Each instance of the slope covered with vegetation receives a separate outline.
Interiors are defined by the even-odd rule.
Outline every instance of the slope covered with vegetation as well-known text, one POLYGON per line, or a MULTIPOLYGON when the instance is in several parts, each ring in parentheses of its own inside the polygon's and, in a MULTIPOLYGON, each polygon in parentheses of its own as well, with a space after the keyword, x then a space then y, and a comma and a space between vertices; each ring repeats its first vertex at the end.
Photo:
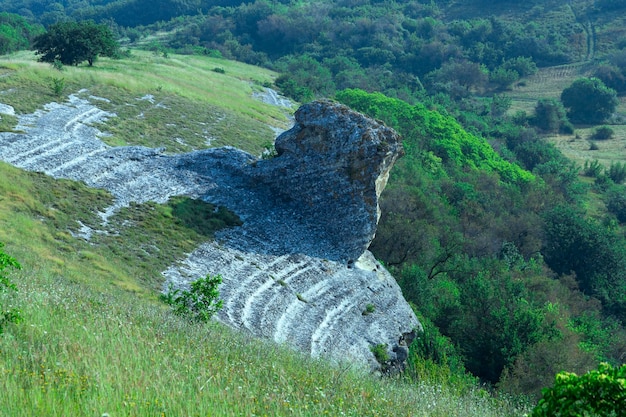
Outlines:
MULTIPOLYGON (((585 372, 603 361, 620 365, 626 352, 626 188, 626 157, 623 95, 626 91, 626 39, 623 1, 549 0, 487 2, 483 1, 280 1, 230 2, 162 0, 147 8, 143 0, 61 1, 46 9, 31 0, 10 0, 0 7, 29 19, 9 15, 12 27, 47 25, 69 17, 107 22, 126 45, 138 44, 152 52, 135 52, 121 60, 102 60, 93 69, 65 68, 62 73, 30 63, 6 63, 6 89, 27 85, 22 98, 1 97, 21 112, 30 111, 53 97, 61 79, 66 93, 89 85, 96 96, 115 90, 108 108, 122 115, 120 124, 108 123, 112 144, 138 143, 179 152, 206 146, 206 136, 217 138, 212 145, 231 144, 258 154, 272 137, 266 123, 284 123, 279 110, 257 109, 248 99, 251 89, 240 80, 252 81, 254 90, 272 84, 299 101, 331 96, 396 128, 403 136, 407 155, 395 167, 382 202, 382 219, 371 250, 391 269, 425 325, 426 333, 413 347, 412 358, 416 372, 449 381, 467 381, 467 372, 501 391, 537 397, 559 371, 585 372), (127 106, 139 94, 151 94, 173 111, 127 106), (259 65, 277 71, 251 70, 260 75, 239 75, 241 66, 221 57, 259 65), (597 107, 580 110, 579 105, 597 91, 605 95, 597 107), (169 118, 184 116, 189 132, 171 132, 169 118), (584 98, 562 92, 580 85, 593 86, 584 98), (209 118, 209 134, 197 129, 209 118), (183 144, 171 139, 184 133, 183 144), (585 121, 586 112, 598 116, 585 121), (135 116, 147 116, 147 124, 135 116)), ((14 119, 3 116, 3 129, 13 129, 14 119)))
MULTIPOLYGON (((305 358, 293 351, 239 334, 214 323, 199 325, 172 314, 157 298, 163 267, 211 236, 214 230, 229 223, 229 218, 192 200, 176 198, 165 204, 134 205, 110 218, 108 227, 101 225, 97 214, 111 203, 110 194, 67 180, 54 180, 39 173, 28 173, 1 163, 0 241, 7 243, 2 249, 20 261, 22 270, 6 271, 19 290, 0 293, 1 308, 20 309, 23 322, 4 326, 0 342, 0 413, 15 416, 46 415, 282 415, 410 415, 518 415, 523 411, 510 401, 493 398, 467 378, 450 378, 447 369, 426 360, 413 362, 420 379, 387 380, 364 374, 346 364, 334 365, 305 358), (81 231, 79 223, 110 231, 92 236, 89 243, 77 236, 81 231), (213 213, 213 219, 205 219, 206 213, 213 213)), ((196 96, 188 96, 201 85, 183 89, 184 73, 176 72, 171 82, 162 77, 167 68, 194 68, 194 74, 217 64, 214 59, 177 56, 156 59, 152 53, 133 52, 132 57, 116 61, 103 59, 94 67, 65 68, 61 73, 46 64, 35 63, 31 54, 11 55, 0 63, 7 75, 1 79, 7 100, 23 112, 57 98, 51 86, 52 77, 64 77, 67 93, 86 86, 100 97, 111 97, 111 103, 93 98, 98 104, 116 106, 116 98, 126 94, 130 104, 151 91, 172 103, 198 104, 196 96), (139 66, 149 74, 161 74, 162 88, 158 92, 139 66)), ((206 72, 207 84, 229 77, 234 97, 255 77, 274 75, 241 64, 219 60, 225 72, 206 72)), ((281 117, 274 108, 242 97, 237 115, 252 124, 254 117, 281 117)), ((216 100, 206 97, 203 105, 219 108, 216 100)), ((109 141, 126 143, 112 135, 109 141)), ((148 128, 152 120, 141 125, 148 128)))

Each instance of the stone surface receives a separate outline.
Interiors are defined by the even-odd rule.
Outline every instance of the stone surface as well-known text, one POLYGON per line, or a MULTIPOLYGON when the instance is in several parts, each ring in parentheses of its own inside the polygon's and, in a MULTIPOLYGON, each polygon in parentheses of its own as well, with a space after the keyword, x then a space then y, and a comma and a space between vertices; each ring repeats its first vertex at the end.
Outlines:
POLYGON ((207 274, 221 274, 224 280, 219 289, 225 304, 217 319, 233 327, 246 329, 256 335, 291 345, 312 355, 351 360, 376 370, 380 367, 370 350, 372 345, 385 344, 391 359, 389 367, 401 366, 406 356, 406 347, 420 326, 395 281, 365 248, 374 235, 378 208, 377 199, 392 163, 402 150, 392 130, 334 103, 313 103, 296 112, 296 125, 277 140, 279 156, 270 160, 261 160, 234 148, 211 149, 180 155, 165 155, 160 150, 141 147, 109 147, 99 139, 100 132, 89 124, 115 115, 104 112, 78 96, 70 96, 65 104, 51 103, 33 114, 20 116, 18 129, 26 133, 0 133, 0 159, 27 170, 44 172, 52 176, 83 181, 89 185, 109 190, 115 198, 115 204, 102 214, 103 221, 108 221, 110 213, 132 202, 164 202, 172 195, 186 195, 223 205, 237 213, 244 222, 242 226, 221 231, 214 242, 207 242, 164 272, 167 285, 183 286, 207 274))
POLYGON ((403 151, 398 136, 393 130, 339 104, 321 100, 302 106, 295 114, 295 124, 293 128, 279 136, 275 143, 278 157, 257 163, 258 172, 253 173, 278 196, 307 222, 320 229, 320 235, 326 236, 333 247, 331 258, 335 260, 355 261, 368 247, 374 237, 379 217, 378 199, 387 181, 391 167, 403 151))

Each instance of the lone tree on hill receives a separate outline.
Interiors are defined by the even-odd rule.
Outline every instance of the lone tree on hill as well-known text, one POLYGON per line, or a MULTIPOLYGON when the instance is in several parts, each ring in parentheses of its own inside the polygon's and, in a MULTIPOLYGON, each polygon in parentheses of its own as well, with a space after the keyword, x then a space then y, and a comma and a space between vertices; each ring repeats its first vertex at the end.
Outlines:
POLYGON ((59 61, 65 65, 77 65, 86 60, 91 67, 98 56, 114 56, 118 49, 118 45, 109 27, 103 24, 97 24, 92 21, 84 21, 80 22, 60 22, 49 27, 47 32, 34 38, 34 45, 40 61, 53 63, 59 61))
POLYGON ((561 100, 565 108, 568 108, 568 117, 572 122, 596 124, 602 122, 610 117, 619 103, 616 91, 607 87, 599 78, 581 78, 576 80, 567 88, 561 93, 561 100))

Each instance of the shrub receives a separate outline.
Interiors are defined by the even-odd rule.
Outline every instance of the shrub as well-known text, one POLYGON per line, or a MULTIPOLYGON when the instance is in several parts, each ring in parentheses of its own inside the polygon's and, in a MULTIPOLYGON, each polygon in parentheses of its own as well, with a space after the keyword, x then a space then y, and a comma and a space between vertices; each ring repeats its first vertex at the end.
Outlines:
POLYGON ((561 100, 563 104, 568 110, 568 116, 572 121, 580 123, 599 123, 610 117, 619 103, 616 91, 607 87, 599 78, 580 78, 574 82, 561 93, 561 100))
POLYGON ((65 80, 66 79, 62 78, 53 77, 51 80, 51 84, 50 86, 54 95, 57 97, 59 97, 62 95, 65 88, 65 80))
POLYGON ((531 123, 546 132, 557 132, 566 133, 562 130, 568 130, 571 125, 567 119, 565 109, 561 103, 553 99, 540 99, 537 103, 535 109, 535 116, 532 118, 531 123))
POLYGON ((626 163, 615 162, 611 164, 608 170, 606 170, 606 173, 611 179, 614 183, 619 184, 623 183, 626 179, 626 163))
POLYGON ((375 307, 373 304, 369 303, 368 303, 362 313, 362 315, 367 315, 371 314, 375 312, 375 307))
POLYGON ((557 416, 621 416, 626 408, 626 364, 615 368, 606 363, 601 363, 596 371, 592 371, 580 376, 573 373, 563 372, 556 375, 554 386, 543 390, 541 399, 533 411, 532 417, 557 416))
POLYGON ((596 128, 592 136, 593 139, 598 140, 606 140, 612 138, 614 134, 614 130, 608 126, 603 126, 596 128))
POLYGON ((207 322, 218 311, 222 308, 223 302, 219 298, 218 286, 222 281, 221 275, 212 276, 208 274, 206 277, 197 280, 191 283, 190 290, 174 290, 170 287, 169 291, 161 296, 162 300, 167 304, 171 306, 176 314, 186 317, 193 321, 207 322))
POLYGON ((585 160, 583 167, 583 175, 589 177, 598 177, 601 173, 603 169, 602 165, 598 160, 594 160, 590 162, 589 160, 585 160))
POLYGON ((386 362, 390 359, 389 355, 387 351, 387 344, 376 344, 378 345, 371 346, 370 349, 371 351, 374 355, 376 359, 380 364, 384 364, 386 362))
POLYGON ((624 192, 623 186, 614 186, 607 191, 606 204, 607 209, 610 213, 614 214, 619 222, 622 223, 626 222, 626 192, 624 192))
MULTIPOLYGON (((12 257, 2 251, 3 244, 0 242, 0 293, 13 292, 17 291, 17 289, 13 282, 7 278, 3 272, 6 268, 21 269, 21 265, 12 257)), ((19 323, 22 319, 19 309, 13 308, 6 308, 3 304, 3 298, 0 298, 0 334, 4 333, 5 326, 10 323, 19 323)))

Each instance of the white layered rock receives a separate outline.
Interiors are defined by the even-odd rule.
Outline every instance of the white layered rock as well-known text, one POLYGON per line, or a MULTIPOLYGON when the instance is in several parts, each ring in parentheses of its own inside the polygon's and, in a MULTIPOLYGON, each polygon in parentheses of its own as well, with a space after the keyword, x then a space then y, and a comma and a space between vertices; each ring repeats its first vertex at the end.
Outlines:
POLYGON ((288 344, 312 355, 351 360, 375 369, 381 368, 370 349, 372 345, 386 344, 390 359, 386 367, 401 367, 407 355, 407 347, 420 325, 393 278, 366 249, 374 235, 378 218, 378 198, 394 161, 402 153, 397 135, 389 129, 342 106, 328 102, 315 102, 296 111, 296 126, 277 139, 278 157, 265 161, 233 148, 212 149, 180 155, 165 155, 160 150, 141 147, 109 147, 99 139, 100 132, 89 124, 115 115, 102 111, 85 100, 71 95, 65 104, 52 103, 34 114, 19 116, 19 129, 25 133, 0 133, 0 159, 27 170, 39 171, 55 177, 82 181, 91 186, 110 190, 116 201, 102 216, 105 222, 115 210, 132 202, 164 202, 172 195, 187 195, 225 206, 239 215, 243 222, 242 226, 219 232, 215 241, 203 244, 185 259, 164 271, 166 283, 179 287, 207 274, 222 274, 223 280, 219 290, 225 306, 218 314, 219 320, 233 327, 249 330, 252 334, 288 344))

